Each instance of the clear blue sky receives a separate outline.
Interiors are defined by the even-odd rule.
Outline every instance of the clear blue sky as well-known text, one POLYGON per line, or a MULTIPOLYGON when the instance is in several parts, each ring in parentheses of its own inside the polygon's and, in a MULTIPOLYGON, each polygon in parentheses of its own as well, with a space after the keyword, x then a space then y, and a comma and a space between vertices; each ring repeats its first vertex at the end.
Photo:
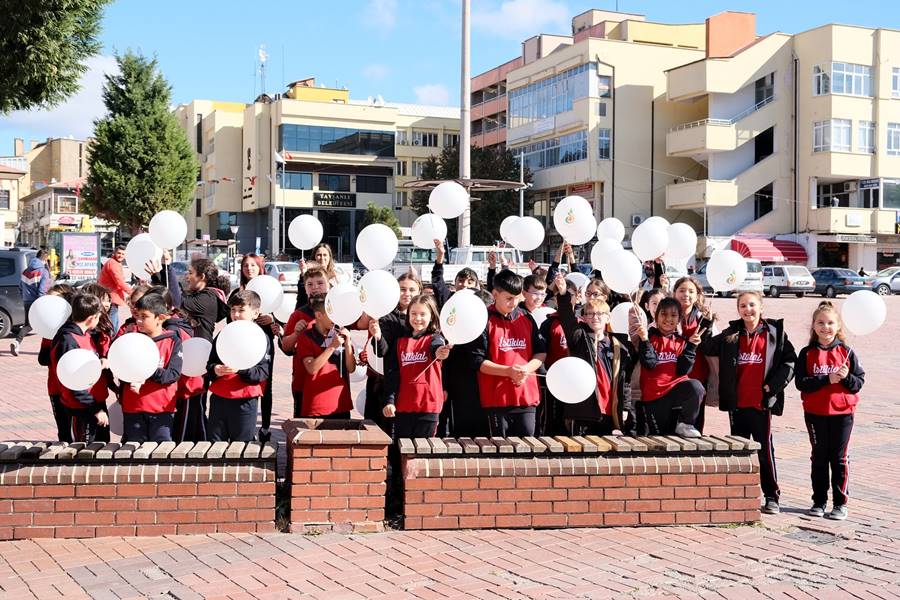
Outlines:
MULTIPOLYGON (((459 94, 459 58, 460 0, 317 0, 253 2, 197 0, 118 0, 106 9, 101 37, 103 44, 102 56, 92 60, 84 90, 66 106, 49 113, 17 113, 0 118, 0 155, 11 154, 13 137, 42 140, 49 136, 88 136, 92 119, 103 111, 98 100, 103 70, 113 65, 112 55, 130 48, 157 57, 162 71, 173 86, 173 104, 200 98, 248 102, 259 90, 259 76, 254 74, 258 47, 264 43, 269 56, 266 91, 280 92, 283 83, 313 75, 322 83, 348 87, 354 99, 380 94, 388 101, 458 104, 459 94)), ((794 33, 832 22, 900 29, 900 10, 888 0, 822 1, 723 0, 653 1, 619 0, 618 10, 643 14, 651 21, 677 23, 702 22, 706 16, 725 10, 756 12, 758 34, 780 31, 794 33)), ((570 17, 591 8, 616 10, 616 0, 472 0, 472 74, 476 74, 519 55, 521 41, 535 33, 570 33, 570 17)))

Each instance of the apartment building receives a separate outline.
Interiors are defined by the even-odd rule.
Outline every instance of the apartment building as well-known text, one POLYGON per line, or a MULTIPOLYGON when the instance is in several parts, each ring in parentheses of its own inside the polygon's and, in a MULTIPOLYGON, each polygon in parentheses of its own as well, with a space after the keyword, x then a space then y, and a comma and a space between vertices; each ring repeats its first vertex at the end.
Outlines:
POLYGON ((471 145, 482 147, 505 147, 508 112, 507 85, 506 79, 509 72, 523 65, 523 58, 520 56, 472 78, 471 85, 471 145))
POLYGON ((14 161, 0 158, 0 247, 14 246, 16 239, 16 230, 18 223, 18 210, 21 182, 26 175, 25 166, 14 161))
POLYGON ((339 262, 353 260, 356 235, 364 225, 364 213, 370 203, 395 209, 404 225, 412 224, 408 195, 395 189, 406 181, 418 178, 428 156, 439 154, 445 145, 458 143, 459 109, 387 103, 380 99, 351 100, 347 89, 317 87, 313 78, 290 83, 285 94, 273 98, 263 94, 250 104, 197 100, 177 108, 176 113, 202 163, 194 206, 187 216, 190 229, 197 239, 232 239, 231 227, 238 226, 238 252, 262 251, 274 255, 301 255, 286 238, 287 225, 299 214, 313 214, 323 223, 325 241, 331 245, 339 262))

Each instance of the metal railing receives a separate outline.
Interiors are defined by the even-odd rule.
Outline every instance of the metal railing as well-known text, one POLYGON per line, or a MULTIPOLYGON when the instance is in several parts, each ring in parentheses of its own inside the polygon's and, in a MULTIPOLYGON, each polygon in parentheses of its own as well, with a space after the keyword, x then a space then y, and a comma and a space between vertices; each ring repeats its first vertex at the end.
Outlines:
POLYGON ((729 126, 733 125, 745 117, 759 110, 763 107, 775 100, 775 96, 772 95, 757 103, 753 106, 743 111, 730 119, 704 119, 676 126, 668 130, 671 132, 688 129, 705 125, 722 126, 729 126))

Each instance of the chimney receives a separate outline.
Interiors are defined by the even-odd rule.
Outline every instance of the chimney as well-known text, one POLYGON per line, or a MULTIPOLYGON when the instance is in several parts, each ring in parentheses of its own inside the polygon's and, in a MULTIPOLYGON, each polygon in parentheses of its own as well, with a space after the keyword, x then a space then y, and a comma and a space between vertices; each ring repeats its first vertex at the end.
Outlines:
POLYGON ((14 138, 14 156, 19 157, 24 156, 24 139, 20 138, 14 138))
POLYGON ((741 49, 756 41, 755 22, 755 13, 725 11, 706 19, 706 58, 722 58, 731 56, 741 49))

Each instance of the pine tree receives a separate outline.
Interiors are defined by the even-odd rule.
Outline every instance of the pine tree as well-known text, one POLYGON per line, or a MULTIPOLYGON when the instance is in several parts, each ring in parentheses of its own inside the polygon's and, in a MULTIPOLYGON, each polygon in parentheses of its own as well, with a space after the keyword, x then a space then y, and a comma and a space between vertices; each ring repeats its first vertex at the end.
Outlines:
POLYGON ((380 223, 385 225, 392 229, 392 230, 399 239, 401 235, 399 222, 394 212, 390 207, 378 206, 372 202, 368 202, 365 218, 365 225, 380 223))
POLYGON ((184 213, 192 199, 199 167, 185 133, 169 109, 171 88, 157 69, 157 62, 130 52, 116 58, 120 68, 119 75, 107 75, 102 96, 109 114, 95 122, 94 140, 88 159, 89 175, 83 192, 87 210, 92 214, 116 221, 135 231, 148 224, 153 215, 166 208, 184 213))
POLYGON ((79 78, 88 70, 83 61, 99 52, 101 45, 97 40, 103 8, 111 0, 42 0, 38 1, 0 0, 0 80, 4 81, 0 89, 0 114, 39 107, 47 108, 59 103, 79 90, 79 78))

